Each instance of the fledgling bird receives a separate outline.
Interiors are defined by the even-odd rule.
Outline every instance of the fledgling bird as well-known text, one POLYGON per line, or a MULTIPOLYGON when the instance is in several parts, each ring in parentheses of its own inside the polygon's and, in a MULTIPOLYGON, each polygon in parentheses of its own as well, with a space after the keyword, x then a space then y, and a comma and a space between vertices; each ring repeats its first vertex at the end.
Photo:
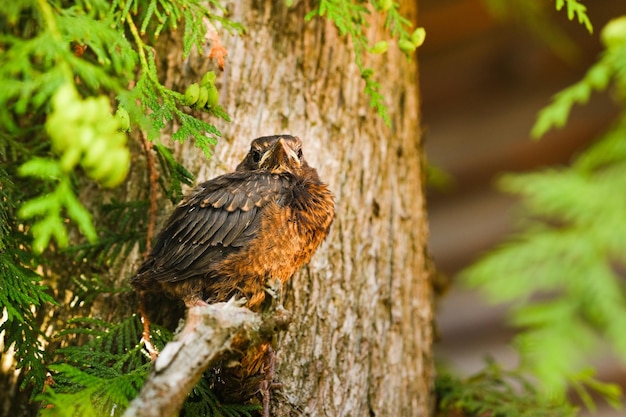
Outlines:
POLYGON ((175 300, 182 300, 188 308, 197 303, 226 301, 235 295, 245 297, 249 308, 256 311, 265 299, 265 284, 267 279, 276 278, 284 282, 307 262, 327 235, 334 216, 334 199, 326 184, 321 182, 316 170, 308 165, 303 156, 301 139, 290 135, 261 137, 252 141, 250 150, 234 172, 219 176, 197 186, 177 207, 158 236, 151 252, 132 280, 133 287, 141 292, 165 294, 175 300))
MULTIPOLYGON (((266 281, 271 278, 284 282, 309 261, 328 233, 334 217, 334 198, 328 187, 320 180, 316 170, 307 163, 303 156, 301 139, 293 136, 279 135, 258 138, 252 141, 250 150, 234 172, 219 176, 199 185, 186 196, 166 222, 147 258, 131 281, 132 285, 139 294, 151 320, 164 306, 150 306, 150 300, 164 295, 189 307, 199 303, 226 301, 234 296, 247 298, 246 306, 255 311, 260 310, 266 296, 266 281)), ((250 365, 258 370, 258 364, 250 365)))

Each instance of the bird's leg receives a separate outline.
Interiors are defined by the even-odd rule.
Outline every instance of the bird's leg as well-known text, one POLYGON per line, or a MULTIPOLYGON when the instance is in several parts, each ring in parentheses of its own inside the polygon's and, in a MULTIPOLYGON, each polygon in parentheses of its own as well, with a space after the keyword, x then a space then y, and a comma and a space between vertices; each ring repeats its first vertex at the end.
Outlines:
POLYGON ((261 335, 265 336, 272 340, 277 331, 286 330, 291 320, 291 313, 285 309, 282 304, 282 282, 278 279, 271 278, 266 281, 264 290, 269 296, 269 300, 266 296, 266 301, 263 307, 262 313, 264 322, 261 331, 261 335))
POLYGON ((275 374, 275 354, 271 346, 269 345, 265 356, 264 375, 264 379, 260 385, 260 392, 262 397, 263 417, 270 417, 269 411, 271 395, 271 390, 281 388, 283 384, 273 382, 275 374))
POLYGON ((151 340, 150 331, 150 322, 146 314, 143 301, 140 302, 139 310, 143 327, 142 336, 141 342, 144 344, 150 356, 151 361, 155 361, 159 354, 158 350, 154 345, 151 340))
POLYGON ((282 288, 282 282, 278 279, 271 278, 266 281, 264 290, 267 295, 265 304, 262 312, 264 321, 260 333, 261 337, 268 340, 266 354, 265 352, 263 371, 264 377, 260 384, 259 388, 262 399, 263 413, 263 417, 270 417, 269 411, 271 395, 271 390, 281 388, 282 384, 274 382, 275 372, 275 354, 272 345, 277 331, 284 330, 288 327, 291 319, 290 313, 283 307, 281 302, 282 288))

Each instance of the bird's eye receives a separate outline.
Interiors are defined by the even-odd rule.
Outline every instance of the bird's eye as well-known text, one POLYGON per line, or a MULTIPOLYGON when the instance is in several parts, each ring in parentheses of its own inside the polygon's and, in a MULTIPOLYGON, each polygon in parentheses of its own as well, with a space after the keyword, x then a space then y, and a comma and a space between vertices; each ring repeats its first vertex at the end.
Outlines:
POLYGON ((303 149, 299 149, 297 153, 298 160, 299 159, 301 160, 303 155, 302 150, 303 149))
POLYGON ((261 158, 261 154, 258 150, 254 150, 253 152, 252 150, 252 158, 254 163, 258 163, 259 162, 261 158))

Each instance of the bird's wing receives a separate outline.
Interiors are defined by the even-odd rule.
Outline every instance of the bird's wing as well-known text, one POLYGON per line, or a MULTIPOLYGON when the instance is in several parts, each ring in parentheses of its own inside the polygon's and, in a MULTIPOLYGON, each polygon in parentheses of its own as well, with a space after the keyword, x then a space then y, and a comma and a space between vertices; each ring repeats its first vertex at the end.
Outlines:
POLYGON ((255 235, 260 225, 260 212, 269 201, 277 201, 280 205, 281 191, 284 187, 284 179, 279 176, 267 173, 251 172, 233 172, 213 179, 198 186, 176 209, 158 237, 145 268, 140 269, 139 274, 148 273, 153 279, 172 282, 182 280, 201 273, 233 251, 249 242, 255 235))

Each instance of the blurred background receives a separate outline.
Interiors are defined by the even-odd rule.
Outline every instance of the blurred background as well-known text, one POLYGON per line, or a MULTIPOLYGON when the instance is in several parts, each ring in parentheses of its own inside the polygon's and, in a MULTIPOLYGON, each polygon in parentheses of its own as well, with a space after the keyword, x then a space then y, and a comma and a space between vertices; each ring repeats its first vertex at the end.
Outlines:
MULTIPOLYGON (((436 345, 437 359, 466 375, 482 369, 487 355, 512 368, 517 364, 517 354, 508 344, 514 333, 505 323, 506 307, 494 307, 487 304, 475 293, 455 284, 455 275, 505 238, 515 227, 517 214, 515 197, 498 192, 495 182, 500 173, 532 170, 545 166, 565 164, 611 124, 618 112, 608 93, 594 94, 587 105, 575 107, 565 128, 551 132, 539 141, 531 141, 529 133, 539 110, 549 103, 551 96, 582 77, 601 49, 600 30, 609 19, 626 14, 626 0, 598 0, 585 3, 594 28, 592 36, 576 20, 568 22, 566 11, 554 11, 554 2, 547 2, 551 20, 572 40, 577 49, 566 48, 555 52, 527 21, 503 20, 491 15, 484 2, 477 0, 420 0, 419 25, 427 30, 426 42, 419 50, 420 79, 422 100, 422 122, 428 162, 452 176, 452 184, 443 188, 431 187, 428 192, 428 211, 430 219, 430 249, 438 269, 453 282, 438 304, 438 323, 441 340, 436 345)), ((598 352, 596 365, 601 379, 617 383, 626 391, 626 369, 606 352, 598 352)), ((600 401, 598 412, 585 414, 603 417, 626 415, 626 410, 617 411, 600 401)))

